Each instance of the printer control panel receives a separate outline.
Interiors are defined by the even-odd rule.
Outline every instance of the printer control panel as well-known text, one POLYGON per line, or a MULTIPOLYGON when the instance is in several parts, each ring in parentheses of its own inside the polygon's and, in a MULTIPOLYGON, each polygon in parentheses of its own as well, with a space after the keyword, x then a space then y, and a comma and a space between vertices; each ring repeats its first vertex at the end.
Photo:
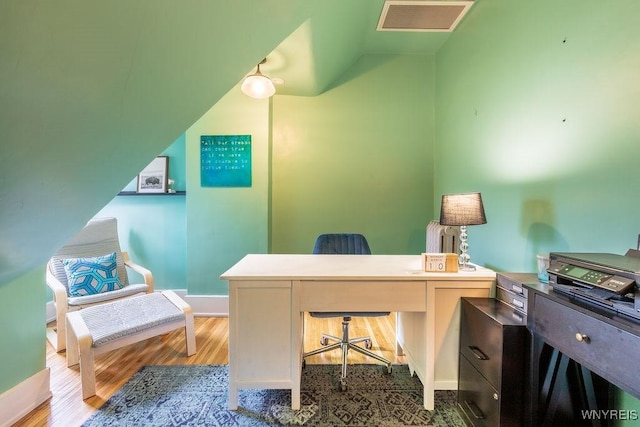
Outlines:
POLYGON ((548 271, 553 274, 571 280, 574 284, 587 287, 597 287, 619 294, 623 294, 632 289, 635 283, 633 279, 610 274, 603 272, 554 260, 551 261, 548 271))

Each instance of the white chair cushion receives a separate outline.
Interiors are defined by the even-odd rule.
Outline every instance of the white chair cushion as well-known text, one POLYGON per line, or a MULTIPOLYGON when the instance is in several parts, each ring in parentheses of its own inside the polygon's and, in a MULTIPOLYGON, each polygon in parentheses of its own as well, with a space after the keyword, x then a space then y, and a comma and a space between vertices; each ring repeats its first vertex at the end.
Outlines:
POLYGON ((68 306, 80 306, 113 300, 126 297, 140 293, 146 293, 148 289, 148 285, 144 284, 132 284, 121 289, 104 293, 77 297, 72 297, 68 298, 68 306))

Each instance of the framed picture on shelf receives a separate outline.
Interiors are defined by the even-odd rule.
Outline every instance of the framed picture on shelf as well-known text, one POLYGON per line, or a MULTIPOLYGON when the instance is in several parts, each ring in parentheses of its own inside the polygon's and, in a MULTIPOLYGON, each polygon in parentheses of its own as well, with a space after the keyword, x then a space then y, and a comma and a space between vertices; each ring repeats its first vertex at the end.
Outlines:
POLYGON ((138 174, 137 181, 137 193, 167 193, 168 171, 168 156, 158 156, 146 167, 138 174))

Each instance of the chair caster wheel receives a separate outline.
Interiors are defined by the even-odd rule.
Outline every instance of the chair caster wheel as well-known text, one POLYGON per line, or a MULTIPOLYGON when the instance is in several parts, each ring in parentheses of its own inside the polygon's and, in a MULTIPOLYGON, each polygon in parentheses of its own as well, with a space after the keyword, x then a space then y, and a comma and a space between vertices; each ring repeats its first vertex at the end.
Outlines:
POLYGON ((345 392, 347 389, 348 388, 346 382, 343 380, 341 380, 339 384, 338 390, 342 392, 345 392))
POLYGON ((326 337, 322 337, 320 340, 320 345, 324 346, 328 345, 328 339, 326 337))
POLYGON ((387 368, 387 373, 390 374, 392 373, 392 365, 388 365, 387 368))
POLYGON ((364 345, 366 349, 371 350, 372 348, 372 341, 369 339, 364 341, 364 345))

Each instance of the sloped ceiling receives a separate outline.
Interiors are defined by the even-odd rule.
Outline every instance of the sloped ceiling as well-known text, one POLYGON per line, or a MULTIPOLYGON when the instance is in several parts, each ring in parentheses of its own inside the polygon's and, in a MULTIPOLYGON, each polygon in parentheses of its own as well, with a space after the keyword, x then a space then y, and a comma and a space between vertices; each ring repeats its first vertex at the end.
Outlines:
POLYGON ((267 57, 267 63, 261 67, 265 74, 283 79, 285 84, 278 86, 277 93, 291 95, 312 96, 323 92, 363 54, 434 54, 446 41, 451 33, 380 32, 376 29, 385 0, 352 0, 335 3, 329 2, 328 7, 317 10, 312 19, 307 20, 272 51, 267 57))
POLYGON ((255 67, 262 58, 269 58, 263 72, 286 80, 277 93, 311 97, 322 92, 364 53, 434 53, 446 40, 448 33, 377 33, 375 29, 384 0, 197 0, 186 2, 171 0, 112 0, 108 1, 66 0, 47 2, 36 0, 8 0, 0 3, 0 262, 0 286, 32 269, 40 266, 143 168, 156 155, 161 152, 255 67))

